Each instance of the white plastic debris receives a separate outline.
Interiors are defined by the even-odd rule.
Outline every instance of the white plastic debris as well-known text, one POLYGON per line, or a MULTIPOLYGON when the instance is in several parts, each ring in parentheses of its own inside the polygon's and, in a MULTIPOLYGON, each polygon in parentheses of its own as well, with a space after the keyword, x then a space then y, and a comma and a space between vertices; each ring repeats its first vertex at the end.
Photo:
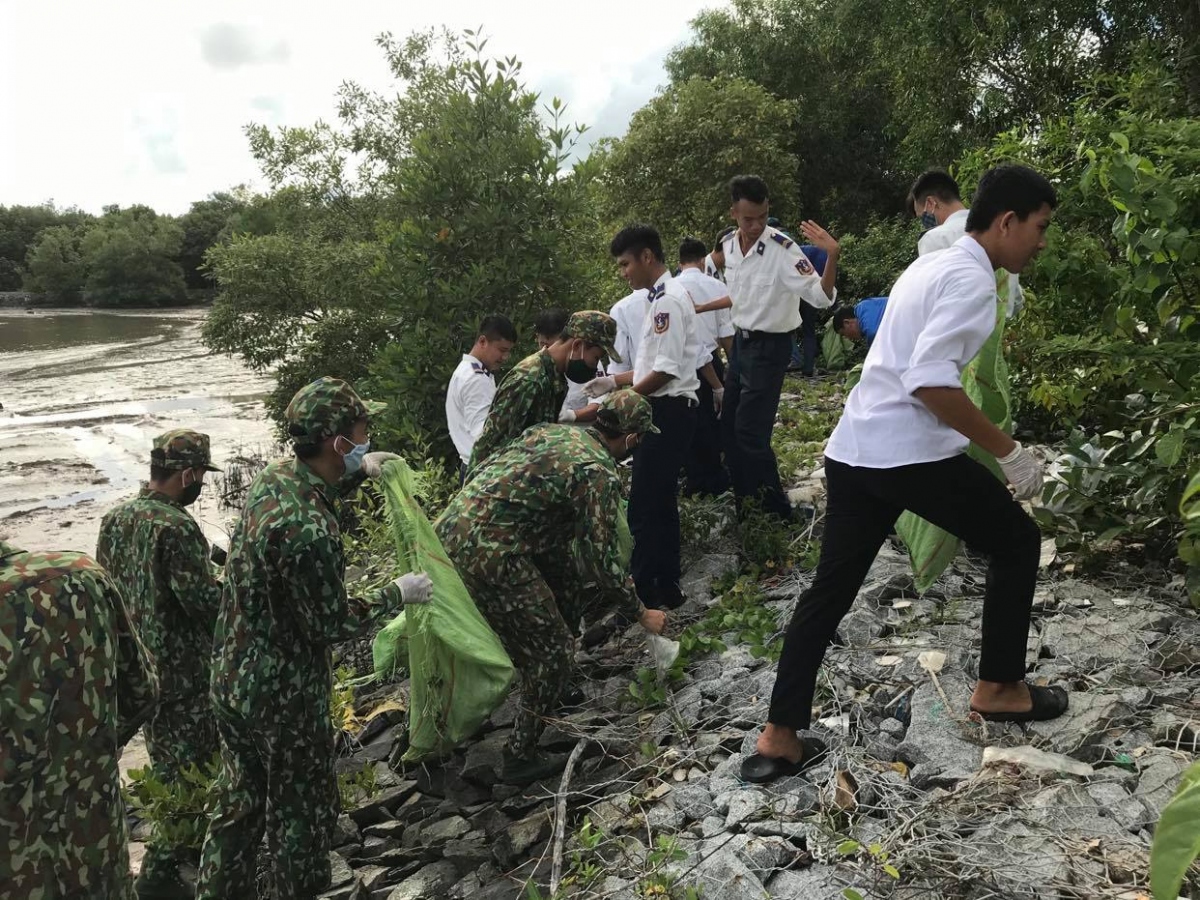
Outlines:
POLYGON ((1092 766, 1064 755, 1044 751, 1027 746, 1017 747, 988 747, 984 749, 982 765, 984 769, 1006 764, 1017 766, 1027 771, 1043 773, 1058 773, 1083 777, 1089 777, 1095 774, 1092 766))
POLYGON ((647 637, 650 654, 659 676, 664 678, 678 657, 680 650, 679 642, 654 634, 647 633, 647 637))

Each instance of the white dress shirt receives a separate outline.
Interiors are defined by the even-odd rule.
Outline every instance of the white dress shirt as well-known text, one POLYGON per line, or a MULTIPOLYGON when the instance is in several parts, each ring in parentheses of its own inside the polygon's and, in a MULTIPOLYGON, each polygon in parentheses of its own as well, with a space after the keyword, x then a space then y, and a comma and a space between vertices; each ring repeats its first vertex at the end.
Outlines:
POLYGON ((634 369, 634 385, 654 371, 674 376, 667 384, 653 393, 652 397, 686 397, 696 401, 699 384, 696 372, 699 344, 694 307, 691 296, 668 272, 664 272, 649 292, 640 292, 639 299, 646 303, 645 320, 634 369))
MULTIPOLYGON (((924 233, 920 238, 918 244, 918 253, 922 255, 951 247, 966 234, 966 224, 969 214, 968 208, 953 213, 940 225, 924 233)), ((997 292, 1005 298, 1008 319, 1013 316, 1023 307, 1023 292, 1020 286, 1018 275, 1000 269, 996 271, 997 283, 997 292)))
POLYGON ((947 250, 923 256, 910 265, 893 286, 877 337, 868 351, 860 381, 852 391, 825 451, 827 457, 849 465, 871 468, 891 468, 949 458, 968 449, 968 439, 936 417, 913 393, 924 387, 961 388, 961 372, 993 332, 996 322, 995 274, 985 250, 969 235, 947 250))
POLYGON ((791 238, 769 225, 747 255, 742 254, 738 232, 731 233, 723 244, 725 259, 725 278, 732 301, 732 321, 736 329, 774 333, 788 333, 800 327, 801 321, 799 303, 804 300, 817 309, 830 307, 836 298, 836 288, 832 297, 826 295, 812 264, 791 238))
POLYGON ((494 378, 485 365, 470 354, 463 356, 451 377, 446 396, 446 415, 451 438, 464 464, 469 464, 474 444, 482 432, 489 410, 496 392, 496 386, 494 378))
MULTIPOLYGON (((729 308, 696 314, 699 348, 697 360, 697 368, 701 368, 712 360, 718 346, 720 338, 732 337, 735 333, 729 308)), ((724 283, 694 268, 684 268, 675 280, 682 285, 691 296, 697 306, 728 296, 728 288, 724 283)))
POLYGON ((645 313, 648 307, 647 294, 646 290, 634 291, 614 304, 610 311, 610 315, 616 322, 617 332, 614 348, 621 357, 623 362, 609 361, 607 369, 609 376, 633 371, 644 326, 645 313))

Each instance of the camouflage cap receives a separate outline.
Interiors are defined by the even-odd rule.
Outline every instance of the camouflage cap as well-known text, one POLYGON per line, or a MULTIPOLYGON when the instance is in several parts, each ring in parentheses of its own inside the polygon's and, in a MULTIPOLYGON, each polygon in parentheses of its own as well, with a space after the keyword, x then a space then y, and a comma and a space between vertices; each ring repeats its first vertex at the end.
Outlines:
POLYGON ((651 405, 647 399, 632 389, 621 389, 612 392, 602 399, 597 416, 599 424, 624 434, 661 433, 653 423, 653 411, 651 405))
POLYGON ((358 419, 376 414, 387 407, 384 403, 362 400, 350 385, 343 380, 323 375, 299 390, 290 401, 285 414, 291 437, 314 442, 348 431, 358 419))
POLYGON ((151 456, 152 464, 169 470, 182 470, 202 467, 209 471, 222 471, 212 464, 210 449, 210 439, 207 434, 185 429, 179 429, 164 433, 154 438, 151 456))
POLYGON ((569 318, 563 333, 569 338, 578 338, 602 347, 607 357, 615 362, 622 363, 622 359, 614 347, 616 339, 617 327, 615 320, 611 316, 599 311, 588 310, 573 313, 569 318))

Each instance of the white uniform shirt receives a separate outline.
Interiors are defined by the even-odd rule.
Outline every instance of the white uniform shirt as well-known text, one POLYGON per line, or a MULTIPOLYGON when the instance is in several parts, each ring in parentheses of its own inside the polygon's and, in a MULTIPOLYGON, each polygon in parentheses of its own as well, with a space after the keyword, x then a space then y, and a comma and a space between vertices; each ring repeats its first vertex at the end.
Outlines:
POLYGON ((725 278, 732 301, 732 319, 735 327, 744 330, 787 334, 801 326, 799 303, 804 300, 817 309, 830 307, 836 298, 827 296, 812 264, 791 238, 769 225, 747 255, 742 254, 738 232, 731 233, 723 244, 725 259, 725 278))
POLYGON ((644 326, 645 313, 648 307, 647 292, 642 290, 630 294, 618 301, 610 310, 610 316, 616 321, 617 333, 614 348, 623 360, 619 363, 609 360, 607 374, 612 375, 633 371, 644 326))
MULTIPOLYGON (((697 360, 697 368, 701 368, 711 361, 719 345, 719 339, 731 337, 735 333, 729 308, 696 314, 699 349, 697 360)), ((728 296, 728 288, 724 283, 703 273, 697 268, 684 268, 675 280, 682 285, 691 296, 697 306, 728 296)))
MULTIPOLYGON (((953 213, 940 225, 924 233, 920 238, 918 244, 918 253, 922 255, 951 247, 966 234, 966 224, 970 210, 964 209, 953 213)), ((1023 293, 1020 287, 1018 275, 997 270, 998 274, 1002 273, 1008 280, 1008 291, 1006 299, 1007 315, 1010 318, 1023 307, 1023 293)))
POLYGON ((654 392, 653 397, 686 397, 696 400, 699 383, 696 372, 699 347, 694 306, 691 295, 666 271, 649 292, 640 292, 639 297, 647 306, 644 325, 634 369, 634 385, 654 371, 674 376, 665 386, 654 392))
POLYGON ((968 439, 936 417, 913 393, 923 387, 961 388, 961 371, 979 351, 996 326, 995 275, 985 250, 969 235, 945 251, 922 256, 907 268, 893 286, 877 337, 869 349, 860 381, 847 399, 844 411, 825 449, 827 457, 849 465, 871 468, 888 468, 949 458, 968 449, 968 439))
POLYGON ((705 256, 703 264, 704 274, 709 276, 718 280, 723 280, 723 274, 721 270, 716 264, 711 253, 705 256))
POLYGON ((446 414, 450 435, 463 463, 468 465, 474 444, 482 432, 489 410, 496 392, 495 380, 484 364, 470 354, 463 356, 451 377, 446 396, 446 414))

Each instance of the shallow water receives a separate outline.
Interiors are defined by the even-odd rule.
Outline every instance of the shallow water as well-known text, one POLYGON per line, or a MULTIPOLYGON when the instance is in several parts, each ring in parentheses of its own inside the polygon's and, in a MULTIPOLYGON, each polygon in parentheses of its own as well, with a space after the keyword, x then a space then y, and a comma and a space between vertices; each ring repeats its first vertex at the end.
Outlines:
MULTIPOLYGON (((203 308, 165 312, 147 311, 118 313, 0 310, 0 519, 0 537, 26 549, 68 549, 93 552, 101 516, 116 503, 133 494, 147 476, 153 435, 184 426, 210 434, 217 466, 240 455, 268 454, 273 451, 273 435, 261 399, 273 386, 271 375, 252 372, 238 361, 211 353, 200 342, 203 308)), ((221 540, 228 531, 228 515, 218 511, 211 486, 192 509, 211 539, 221 540)))

